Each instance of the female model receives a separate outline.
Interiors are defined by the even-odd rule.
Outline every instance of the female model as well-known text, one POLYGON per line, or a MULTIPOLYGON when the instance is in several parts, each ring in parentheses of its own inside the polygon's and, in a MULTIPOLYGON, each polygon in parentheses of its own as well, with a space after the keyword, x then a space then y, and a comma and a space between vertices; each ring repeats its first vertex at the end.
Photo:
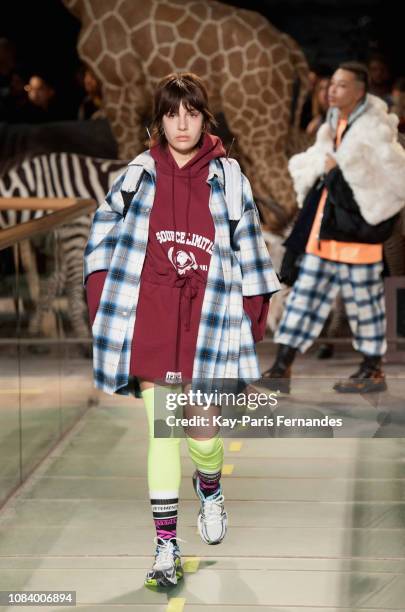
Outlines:
MULTIPOLYGON (((130 394, 129 375, 138 379, 146 409, 149 427, 148 484, 156 535, 155 561, 145 580, 146 585, 174 585, 183 574, 176 532, 180 479, 180 438, 154 438, 154 401, 159 381, 178 390, 187 379, 227 377, 255 380, 260 376, 253 344, 264 336, 270 294, 280 289, 261 233, 258 217, 246 177, 239 173, 243 186, 243 214, 232 234, 224 197, 226 186, 220 180, 220 166, 227 162, 221 139, 209 133, 215 121, 209 109, 206 89, 198 76, 188 73, 167 75, 155 90, 151 148, 136 158, 116 181, 95 215, 85 254, 84 276, 93 334, 94 377, 96 386, 109 393, 130 394)), ((201 503, 198 519, 198 529, 203 541, 209 544, 219 544, 227 532, 227 518, 220 479, 223 460, 223 440, 212 430, 186 436, 190 456, 196 467, 192 482, 201 503)))

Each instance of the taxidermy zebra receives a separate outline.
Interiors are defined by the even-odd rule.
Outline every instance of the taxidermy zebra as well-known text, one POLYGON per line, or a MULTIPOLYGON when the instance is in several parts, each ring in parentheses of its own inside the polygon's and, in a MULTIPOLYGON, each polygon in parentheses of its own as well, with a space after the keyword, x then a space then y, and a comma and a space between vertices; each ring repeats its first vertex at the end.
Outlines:
MULTIPOLYGON (((98 203, 102 202, 113 181, 125 167, 127 162, 120 160, 109 160, 70 153, 50 153, 22 159, 0 178, 0 197, 69 197, 92 198, 98 203)), ((34 254, 25 245, 22 263, 27 277, 37 288, 30 287, 30 294, 35 304, 35 313, 29 324, 29 334, 34 337, 39 335, 44 315, 52 311, 54 299, 66 288, 68 303, 68 312, 75 337, 87 337, 89 333, 86 302, 82 284, 83 256, 92 221, 92 214, 86 214, 58 228, 54 234, 60 245, 58 252, 60 259, 53 272, 40 286, 36 270, 36 260, 34 254)), ((0 228, 6 228, 45 215, 47 210, 0 211, 0 228)))

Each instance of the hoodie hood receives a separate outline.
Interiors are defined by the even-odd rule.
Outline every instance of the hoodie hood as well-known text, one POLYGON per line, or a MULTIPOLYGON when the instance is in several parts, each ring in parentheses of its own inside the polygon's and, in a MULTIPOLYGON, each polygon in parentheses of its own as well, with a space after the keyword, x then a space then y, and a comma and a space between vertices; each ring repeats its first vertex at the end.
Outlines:
POLYGON ((192 159, 180 168, 174 158, 168 146, 164 146, 157 144, 150 149, 150 153, 156 164, 157 172, 167 185, 167 194, 169 197, 169 206, 171 207, 173 219, 173 226, 177 231, 176 218, 175 185, 175 180, 187 181, 187 233, 189 230, 189 216, 191 195, 194 181, 208 176, 209 164, 212 159, 218 158, 226 155, 221 139, 217 136, 205 132, 202 144, 192 159))
POLYGON ((150 152, 158 167, 158 171, 168 175, 182 176, 189 175, 192 177, 200 176, 206 172, 211 160, 226 155, 221 139, 217 136, 205 133, 202 144, 192 159, 189 160, 185 165, 180 168, 174 158, 168 146, 156 145, 151 148, 150 152))

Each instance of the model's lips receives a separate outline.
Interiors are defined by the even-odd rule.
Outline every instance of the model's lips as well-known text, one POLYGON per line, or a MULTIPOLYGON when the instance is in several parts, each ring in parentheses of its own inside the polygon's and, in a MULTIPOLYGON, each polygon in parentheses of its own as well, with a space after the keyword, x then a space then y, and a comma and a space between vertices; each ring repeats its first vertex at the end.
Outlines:
POLYGON ((189 140, 189 137, 185 136, 179 136, 177 137, 176 138, 176 139, 181 140, 189 140))

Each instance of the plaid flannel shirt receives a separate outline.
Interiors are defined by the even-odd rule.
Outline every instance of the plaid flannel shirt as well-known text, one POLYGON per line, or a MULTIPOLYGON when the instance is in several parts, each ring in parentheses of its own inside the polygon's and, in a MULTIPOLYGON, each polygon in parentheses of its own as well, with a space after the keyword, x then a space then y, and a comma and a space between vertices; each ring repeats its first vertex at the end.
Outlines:
MULTIPOLYGON (((94 386, 110 394, 135 395, 134 386, 129 373, 131 347, 142 271, 148 239, 149 219, 155 196, 156 173, 154 160, 147 150, 135 158, 114 182, 104 201, 96 211, 84 254, 83 287, 90 272, 103 269, 108 271, 96 316, 92 328, 94 386), (126 193, 132 194, 127 213, 123 215, 126 193)), ((231 248, 228 211, 224 195, 224 175, 221 163, 214 158, 210 163, 207 181, 211 187, 209 206, 215 226, 215 238, 203 302, 193 367, 193 380, 236 379, 252 382, 261 377, 249 317, 244 313, 242 297, 277 292, 280 288, 261 230, 258 213, 248 179, 242 173, 242 215, 233 235, 234 249, 231 248)))

